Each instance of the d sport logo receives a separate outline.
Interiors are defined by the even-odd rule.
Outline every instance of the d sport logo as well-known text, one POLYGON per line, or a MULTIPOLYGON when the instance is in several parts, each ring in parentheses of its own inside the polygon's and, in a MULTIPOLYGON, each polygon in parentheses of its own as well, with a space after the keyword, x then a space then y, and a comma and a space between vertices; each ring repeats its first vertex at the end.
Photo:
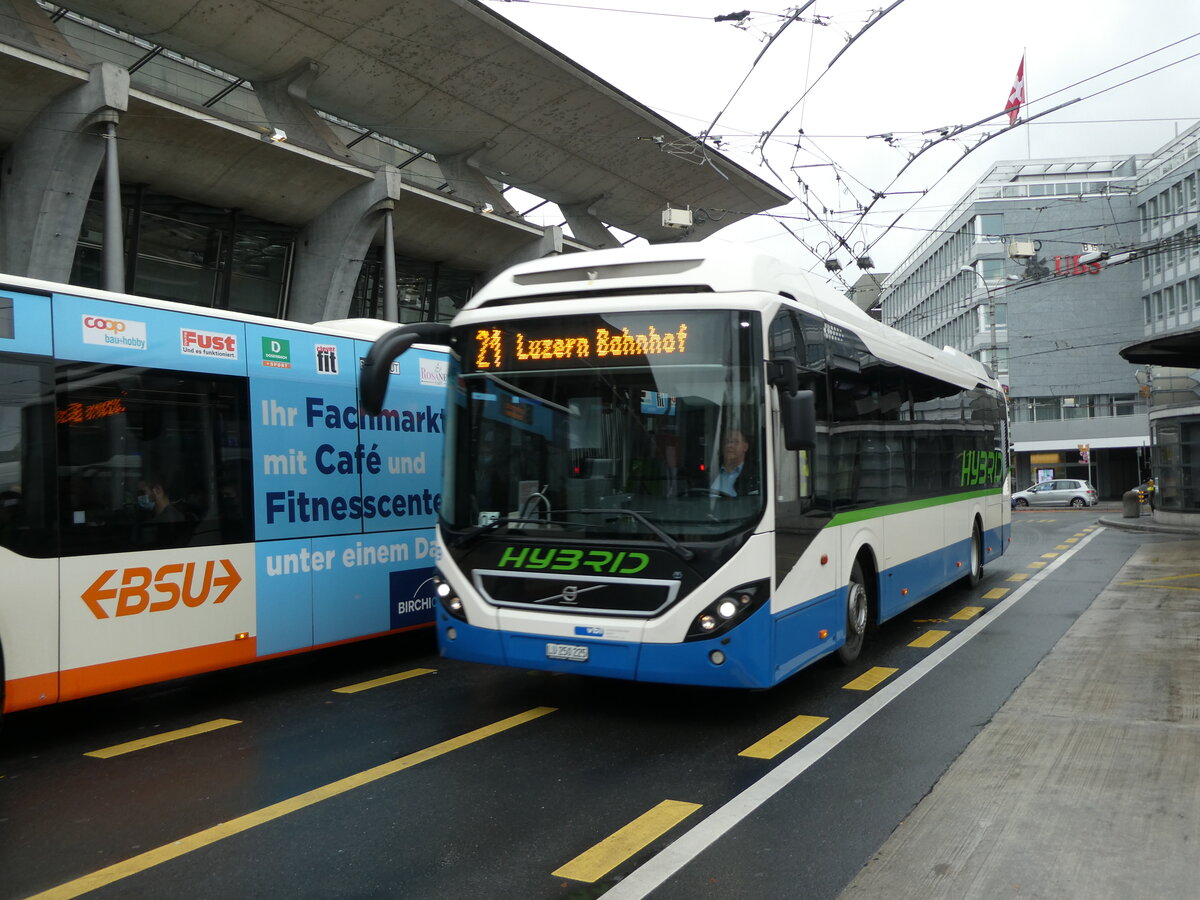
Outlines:
POLYGON ((82 339, 84 343, 120 347, 139 350, 146 350, 148 346, 146 327, 146 322, 87 315, 82 315, 82 339))

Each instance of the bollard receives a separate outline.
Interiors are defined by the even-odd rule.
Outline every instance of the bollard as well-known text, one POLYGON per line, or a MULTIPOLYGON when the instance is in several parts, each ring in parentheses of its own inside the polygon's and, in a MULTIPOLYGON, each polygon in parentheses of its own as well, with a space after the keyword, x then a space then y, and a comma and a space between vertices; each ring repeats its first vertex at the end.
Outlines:
POLYGON ((1123 518, 1139 518, 1141 515, 1141 502, 1139 496, 1139 492, 1135 490, 1125 491, 1122 498, 1123 512, 1123 518))

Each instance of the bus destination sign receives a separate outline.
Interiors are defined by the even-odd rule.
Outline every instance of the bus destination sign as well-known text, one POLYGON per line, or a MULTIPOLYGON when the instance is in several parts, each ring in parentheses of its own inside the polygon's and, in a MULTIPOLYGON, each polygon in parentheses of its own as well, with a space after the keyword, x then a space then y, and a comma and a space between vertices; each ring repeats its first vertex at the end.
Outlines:
POLYGON ((686 313, 657 314, 637 313, 633 314, 534 319, 467 326, 460 332, 469 350, 463 354, 466 368, 484 372, 567 367, 600 367, 672 363, 683 364, 698 358, 708 361, 721 358, 728 341, 729 319, 727 314, 691 311, 686 313))

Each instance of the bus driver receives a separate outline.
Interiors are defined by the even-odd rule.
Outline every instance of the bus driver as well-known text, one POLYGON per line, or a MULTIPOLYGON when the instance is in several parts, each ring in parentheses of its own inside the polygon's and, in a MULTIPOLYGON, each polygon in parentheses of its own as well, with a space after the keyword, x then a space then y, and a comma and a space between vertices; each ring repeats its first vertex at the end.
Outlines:
POLYGON ((722 447, 722 463, 711 485, 713 491, 725 496, 744 496, 757 493, 759 489, 758 477, 752 460, 747 459, 749 444, 743 432, 737 429, 730 429, 725 434, 722 447))

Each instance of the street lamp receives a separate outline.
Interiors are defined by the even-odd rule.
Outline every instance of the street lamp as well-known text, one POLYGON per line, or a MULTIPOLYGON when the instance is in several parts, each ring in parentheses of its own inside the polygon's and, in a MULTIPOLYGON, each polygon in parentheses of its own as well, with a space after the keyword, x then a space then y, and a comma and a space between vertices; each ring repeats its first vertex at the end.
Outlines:
MULTIPOLYGON (((968 265, 960 266, 960 271, 973 273, 980 281, 984 289, 988 305, 988 311, 990 323, 990 359, 997 376, 999 376, 999 370, 997 357, 998 351, 995 300, 993 292, 986 279, 974 266, 968 265)), ((1020 280, 1020 276, 1014 275, 1008 275, 1005 280, 1011 282, 1020 280)))

